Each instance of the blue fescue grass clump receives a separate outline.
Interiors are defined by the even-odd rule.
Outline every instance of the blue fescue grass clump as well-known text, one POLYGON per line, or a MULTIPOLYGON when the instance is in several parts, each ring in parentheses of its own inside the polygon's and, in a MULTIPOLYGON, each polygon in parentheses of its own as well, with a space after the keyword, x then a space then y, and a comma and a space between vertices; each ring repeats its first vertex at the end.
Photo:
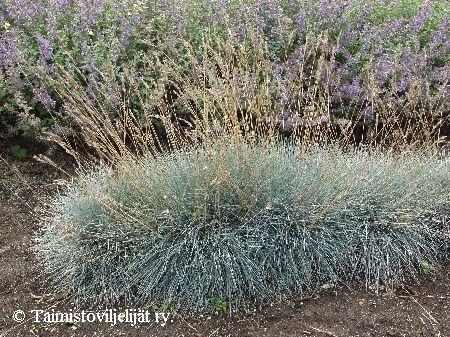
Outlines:
POLYGON ((250 300, 263 301, 283 298, 312 291, 325 282, 348 284, 354 281, 365 281, 368 286, 382 284, 391 285, 406 278, 415 277, 424 265, 438 266, 439 258, 446 255, 450 240, 448 225, 445 221, 450 200, 449 163, 434 158, 411 154, 399 156, 355 150, 344 151, 332 149, 303 150, 292 145, 253 145, 237 144, 231 141, 226 145, 206 145, 170 154, 143 158, 118 164, 115 168, 80 171, 75 183, 52 201, 48 212, 41 215, 42 232, 37 249, 43 269, 57 288, 69 291, 80 301, 95 304, 105 304, 125 299, 140 303, 167 303, 188 311, 211 309, 216 305, 215 299, 232 303, 238 298, 241 304, 250 300))

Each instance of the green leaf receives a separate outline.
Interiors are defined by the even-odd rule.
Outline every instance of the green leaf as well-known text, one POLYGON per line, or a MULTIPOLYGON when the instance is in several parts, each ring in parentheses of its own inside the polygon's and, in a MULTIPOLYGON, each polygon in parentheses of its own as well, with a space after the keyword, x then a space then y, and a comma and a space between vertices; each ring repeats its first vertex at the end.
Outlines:
POLYGON ((11 146, 10 150, 13 155, 17 158, 21 159, 25 158, 27 154, 27 150, 23 148, 19 147, 21 146, 17 144, 12 146, 11 146))

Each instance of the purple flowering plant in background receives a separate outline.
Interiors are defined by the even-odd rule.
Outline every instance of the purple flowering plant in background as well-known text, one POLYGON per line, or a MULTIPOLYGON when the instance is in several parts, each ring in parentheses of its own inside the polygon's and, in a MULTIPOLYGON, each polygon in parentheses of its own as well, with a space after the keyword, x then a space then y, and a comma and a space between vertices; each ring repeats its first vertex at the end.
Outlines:
MULTIPOLYGON (((248 46, 251 53, 263 53, 269 62, 267 66, 271 84, 270 96, 272 111, 265 112, 284 127, 295 127, 304 123, 311 107, 321 106, 308 123, 322 124, 339 119, 371 120, 388 106, 401 117, 406 106, 447 118, 449 109, 450 49, 450 5, 446 2, 432 0, 424 1, 391 0, 377 1, 344 0, 336 1, 319 0, 298 2, 267 0, 234 1, 228 0, 163 0, 159 1, 73 0, 0 0, 0 68, 6 89, 0 95, 0 123, 11 124, 14 102, 20 97, 22 102, 26 101, 32 114, 43 119, 62 111, 63 101, 49 84, 41 80, 43 72, 49 79, 55 79, 60 69, 73 73, 76 80, 83 84, 87 96, 94 104, 107 106, 109 116, 117 116, 122 94, 118 88, 124 85, 123 74, 127 71, 136 72, 136 81, 142 83, 141 96, 147 95, 143 87, 160 85, 162 74, 145 72, 144 57, 158 49, 177 62, 180 69, 189 73, 188 42, 199 60, 204 51, 202 41, 208 36, 225 38, 236 36, 235 46, 248 46), (307 102, 298 94, 298 88, 307 91, 327 92, 330 98, 328 102, 307 102), (115 73, 109 85, 105 85, 104 67, 111 63, 115 73), (254 38, 265 41, 265 50, 252 49, 254 38), (98 99, 101 87, 111 93, 108 98, 98 99), (77 74, 77 69, 81 69, 84 79, 77 74)), ((243 87, 240 93, 242 102, 249 102, 254 92, 243 87)), ((141 101, 131 97, 129 107, 139 112, 143 109, 141 101)), ((171 82, 163 84, 169 90, 171 82)))

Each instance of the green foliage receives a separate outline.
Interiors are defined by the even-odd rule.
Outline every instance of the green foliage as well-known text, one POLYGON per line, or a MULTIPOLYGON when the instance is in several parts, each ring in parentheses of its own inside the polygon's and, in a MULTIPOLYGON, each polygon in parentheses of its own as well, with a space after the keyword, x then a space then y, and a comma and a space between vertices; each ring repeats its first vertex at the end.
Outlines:
POLYGON ((228 307, 227 304, 227 302, 222 300, 219 298, 216 297, 211 300, 216 304, 215 309, 218 312, 226 312, 228 307))
POLYGON ((21 159, 25 158, 27 154, 27 150, 26 149, 21 147, 21 146, 17 144, 12 146, 11 146, 10 150, 11 152, 16 158, 21 159))
POLYGON ((7 185, 11 184, 11 185, 15 183, 16 181, 16 179, 12 177, 7 176, 3 176, 0 181, 4 184, 9 184, 7 185))
POLYGON ((433 265, 429 262, 427 261, 423 261, 422 264, 421 271, 423 274, 427 274, 433 269, 433 265))
POLYGON ((153 305, 153 308, 156 313, 158 313, 162 312, 162 313, 166 312, 169 307, 169 304, 165 303, 159 306, 157 305, 153 305))
POLYGON ((37 253, 43 269, 58 289, 69 290, 79 301, 100 304, 126 299, 143 303, 164 303, 177 306, 186 311, 228 309, 235 298, 239 301, 277 299, 313 290, 325 283, 346 283, 358 280, 377 285, 381 282, 387 285, 416 275, 427 262, 437 267, 438 259, 449 245, 449 237, 430 219, 442 217, 450 202, 449 163, 413 154, 398 157, 389 154, 371 153, 361 150, 322 149, 306 150, 290 145, 247 145, 241 141, 221 138, 219 143, 117 163, 116 168, 81 171, 74 185, 53 200, 48 213, 41 213, 42 236, 38 239, 37 253))
POLYGON ((416 15, 419 11, 424 9, 425 5, 422 1, 418 1, 397 0, 388 2, 382 1, 377 1, 373 2, 373 7, 372 18, 374 25, 379 25, 397 19, 410 18, 416 15))

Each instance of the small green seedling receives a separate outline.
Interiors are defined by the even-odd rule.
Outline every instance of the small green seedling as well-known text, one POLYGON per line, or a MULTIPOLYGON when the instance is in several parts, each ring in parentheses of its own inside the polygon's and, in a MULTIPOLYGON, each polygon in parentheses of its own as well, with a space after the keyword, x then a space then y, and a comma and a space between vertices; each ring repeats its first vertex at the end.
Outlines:
POLYGON ((25 158, 27 154, 27 150, 21 147, 21 146, 17 144, 12 146, 11 146, 10 150, 11 152, 16 158, 21 159, 25 158))
POLYGON ((4 176, 1 180, 2 183, 5 184, 11 184, 15 183, 16 180, 12 177, 4 176))
POLYGON ((227 302, 225 301, 223 301, 219 298, 216 297, 212 300, 216 302, 216 311, 218 312, 222 312, 220 311, 226 312, 227 310, 227 302))
POLYGON ((170 306, 166 303, 162 304, 161 306, 153 305, 153 310, 154 308, 155 313, 164 313, 169 307, 170 306))
POLYGON ((422 264, 421 271, 423 274, 427 274, 433 267, 432 263, 431 263, 428 261, 423 261, 422 264))

